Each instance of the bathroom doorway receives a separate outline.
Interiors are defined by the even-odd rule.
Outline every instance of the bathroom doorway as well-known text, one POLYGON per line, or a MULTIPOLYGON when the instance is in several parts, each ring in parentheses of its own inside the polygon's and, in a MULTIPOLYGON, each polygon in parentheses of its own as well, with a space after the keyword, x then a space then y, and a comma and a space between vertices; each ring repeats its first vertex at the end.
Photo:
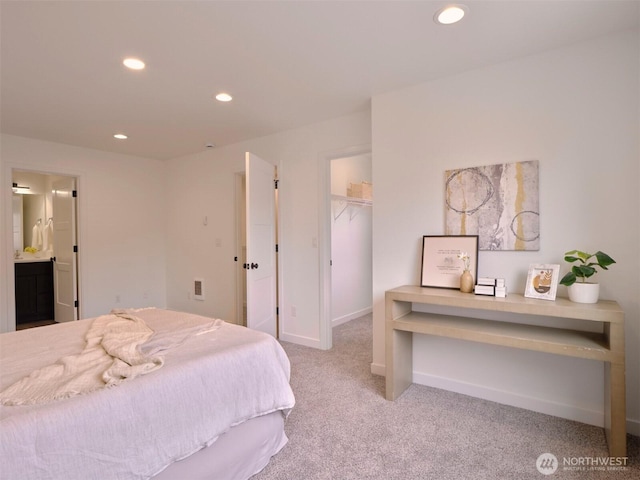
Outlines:
POLYGON ((12 232, 14 285, 14 291, 9 293, 9 301, 15 302, 15 329, 59 322, 73 321, 79 319, 78 290, 78 278, 77 205, 77 177, 49 174, 23 170, 12 169, 13 192, 12 196, 13 226, 12 232))

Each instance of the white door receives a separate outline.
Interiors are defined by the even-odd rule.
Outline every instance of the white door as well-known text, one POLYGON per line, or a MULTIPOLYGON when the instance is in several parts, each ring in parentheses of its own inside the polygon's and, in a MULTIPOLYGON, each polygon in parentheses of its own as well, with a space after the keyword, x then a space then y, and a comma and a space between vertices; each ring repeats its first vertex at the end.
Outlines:
POLYGON ((76 227, 76 214, 75 179, 70 177, 53 183, 53 210, 54 218, 53 222, 54 230, 53 240, 54 264, 55 318, 56 322, 66 322, 78 319, 77 294, 77 276, 76 227))
POLYGON ((276 226, 275 213, 275 166, 248 152, 247 151, 246 156, 246 236, 247 253, 245 266, 247 270, 247 327, 265 332, 277 337, 276 312, 276 266, 275 243, 276 226))

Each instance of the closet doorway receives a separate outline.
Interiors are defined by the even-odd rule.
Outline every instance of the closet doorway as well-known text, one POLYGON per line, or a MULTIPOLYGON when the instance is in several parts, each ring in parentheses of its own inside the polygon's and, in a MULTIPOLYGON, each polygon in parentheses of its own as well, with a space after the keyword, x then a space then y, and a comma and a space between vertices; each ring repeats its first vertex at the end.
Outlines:
POLYGON ((15 316, 16 328, 47 323, 73 321, 79 318, 78 300, 77 195, 77 177, 58 175, 12 169, 13 191, 13 223, 12 236, 13 254, 14 291, 9 293, 9 301, 15 302, 15 316))
POLYGON ((331 186, 332 208, 331 235, 331 316, 332 328, 343 323, 371 312, 372 298, 372 211, 371 176, 371 154, 363 154, 355 156, 331 160, 331 186))
POLYGON ((372 181, 371 145, 365 145, 329 153, 319 157, 320 205, 320 239, 319 248, 321 285, 320 286, 320 348, 329 349, 332 345, 332 328, 343 323, 371 312, 372 308, 372 208, 374 201, 365 190, 371 187, 372 181))

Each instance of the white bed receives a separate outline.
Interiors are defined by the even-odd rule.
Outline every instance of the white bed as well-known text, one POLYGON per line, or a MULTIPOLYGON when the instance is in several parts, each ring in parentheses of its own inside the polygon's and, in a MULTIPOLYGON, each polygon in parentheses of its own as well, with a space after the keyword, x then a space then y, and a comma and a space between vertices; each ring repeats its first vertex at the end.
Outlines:
MULTIPOLYGON (((42 404, 0 407, 0 479, 138 479, 171 480, 179 478, 200 479, 245 479, 261 470, 286 443, 284 420, 295 403, 289 384, 290 365, 285 353, 274 337, 238 326, 195 315, 156 309, 131 311, 154 331, 154 335, 142 348, 150 351, 161 346, 164 365, 159 369, 109 388, 42 404)), ((94 319, 7 333, 0 335, 0 392, 31 373, 55 363, 62 357, 80 353, 86 344, 85 337, 94 319)))

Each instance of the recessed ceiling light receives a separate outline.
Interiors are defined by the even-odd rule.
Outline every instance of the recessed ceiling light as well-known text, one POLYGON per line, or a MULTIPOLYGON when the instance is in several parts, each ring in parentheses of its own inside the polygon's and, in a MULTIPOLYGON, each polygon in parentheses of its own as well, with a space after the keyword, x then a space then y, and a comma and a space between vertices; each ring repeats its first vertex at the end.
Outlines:
POLYGON ((450 5, 437 11, 434 17, 434 21, 439 24, 448 25, 456 23, 462 19, 465 15, 467 11, 467 7, 463 5, 450 5))
POLYGON ((127 58, 123 60, 123 64, 128 68, 135 70, 140 70, 145 68, 145 63, 142 61, 136 58, 127 58))
POLYGON ((128 138, 127 135, 123 134, 113 134, 114 138, 123 140, 128 138))
POLYGON ((232 96, 230 94, 226 93, 223 92, 216 95, 215 98, 219 101, 224 102, 228 102, 232 100, 232 96))

